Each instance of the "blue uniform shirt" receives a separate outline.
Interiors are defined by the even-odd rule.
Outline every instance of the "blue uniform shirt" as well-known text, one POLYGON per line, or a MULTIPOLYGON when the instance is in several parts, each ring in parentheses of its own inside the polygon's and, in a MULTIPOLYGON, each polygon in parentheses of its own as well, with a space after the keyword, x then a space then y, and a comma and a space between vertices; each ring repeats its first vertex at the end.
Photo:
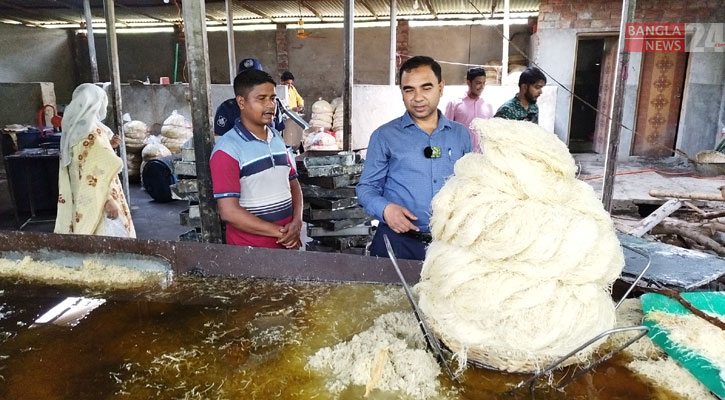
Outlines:
POLYGON ((394 203, 405 207, 418 217, 418 221, 411 221, 423 232, 428 232, 431 210, 431 201, 445 183, 446 179, 453 175, 453 168, 456 161, 472 150, 470 135, 467 128, 462 124, 451 121, 438 111, 439 120, 436 129, 429 135, 415 124, 408 112, 376 129, 371 136, 362 175, 356 190, 360 204, 365 208, 366 212, 384 222, 383 211, 388 204, 394 203), (440 158, 426 158, 423 151, 427 147, 438 147, 441 151, 440 158))
MULTIPOLYGON (((240 110, 235 98, 232 98, 225 101, 217 108, 214 119, 214 131, 215 135, 221 136, 234 128, 236 122, 240 117, 240 110)), ((279 132, 283 131, 285 128, 285 124, 281 115, 281 111, 278 105, 276 110, 274 122, 269 125, 279 132)))

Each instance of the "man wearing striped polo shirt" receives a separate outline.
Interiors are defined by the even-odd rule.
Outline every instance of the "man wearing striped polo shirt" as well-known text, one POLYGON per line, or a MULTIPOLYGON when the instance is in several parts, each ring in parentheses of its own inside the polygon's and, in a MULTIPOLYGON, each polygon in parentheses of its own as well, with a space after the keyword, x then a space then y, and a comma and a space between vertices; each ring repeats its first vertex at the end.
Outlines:
POLYGON ((220 216, 226 225, 226 244, 259 247, 296 249, 301 246, 300 234, 302 223, 302 194, 294 164, 294 158, 288 151, 279 132, 268 126, 275 116, 275 82, 268 73, 251 68, 237 75, 234 81, 236 100, 241 112, 241 118, 235 121, 234 127, 217 141, 210 160, 214 197, 217 201, 220 216))

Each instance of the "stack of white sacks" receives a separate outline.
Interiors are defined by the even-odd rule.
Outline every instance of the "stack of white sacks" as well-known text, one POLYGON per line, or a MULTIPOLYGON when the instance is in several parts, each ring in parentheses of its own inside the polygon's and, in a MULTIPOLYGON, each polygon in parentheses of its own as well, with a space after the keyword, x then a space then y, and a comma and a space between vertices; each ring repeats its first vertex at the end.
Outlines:
POLYGON ((311 127, 321 128, 324 130, 329 131, 332 127, 334 109, 331 104, 321 98, 312 105, 312 114, 311 119, 309 123, 311 127))
POLYGON ((331 131, 333 128, 333 116, 336 109, 329 103, 321 98, 312 105, 312 114, 310 122, 309 120, 310 127, 303 132, 303 144, 306 150, 336 150, 339 148, 335 138, 331 131))
POLYGON ((144 146, 144 141, 148 134, 147 126, 144 122, 135 120, 127 121, 123 126, 123 130, 125 142, 127 163, 128 169, 128 174, 130 178, 137 178, 140 174, 140 167, 142 160, 141 152, 144 146))
POLYGON ((162 138, 161 139, 161 143, 169 149, 172 154, 180 154, 182 145, 193 136, 193 132, 190 122, 182 115, 178 114, 175 109, 170 116, 165 120, 161 129, 162 138))
POLYGON ((338 97, 332 100, 331 105, 334 109, 333 116, 332 131, 334 132, 336 141, 339 149, 343 149, 343 127, 344 109, 343 102, 341 97, 338 97))

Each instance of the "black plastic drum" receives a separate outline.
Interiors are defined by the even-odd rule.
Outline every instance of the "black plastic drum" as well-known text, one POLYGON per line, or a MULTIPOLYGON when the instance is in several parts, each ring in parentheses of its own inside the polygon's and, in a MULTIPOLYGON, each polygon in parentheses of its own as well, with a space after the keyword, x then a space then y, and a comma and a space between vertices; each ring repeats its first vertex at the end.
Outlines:
POLYGON ((142 172, 143 189, 157 202, 168 202, 173 201, 170 186, 177 183, 177 178, 172 171, 172 160, 180 158, 177 156, 170 156, 151 160, 146 162, 142 172))

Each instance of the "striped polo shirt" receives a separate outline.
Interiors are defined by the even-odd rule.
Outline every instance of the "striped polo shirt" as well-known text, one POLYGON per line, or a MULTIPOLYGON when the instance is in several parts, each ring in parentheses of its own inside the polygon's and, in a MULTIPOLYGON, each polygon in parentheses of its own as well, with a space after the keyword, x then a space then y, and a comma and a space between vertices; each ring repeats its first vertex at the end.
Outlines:
MULTIPOLYGON (((218 140, 213 150, 210 161, 214 198, 218 199, 230 197, 238 198, 240 206, 254 215, 264 220, 282 226, 290 222, 293 215, 293 207, 289 181, 298 178, 293 159, 279 132, 267 126, 267 141, 261 140, 243 126, 237 118, 233 128, 218 140)), ((226 235, 227 244, 258 247, 281 248, 274 238, 247 233, 227 224, 226 235)))

